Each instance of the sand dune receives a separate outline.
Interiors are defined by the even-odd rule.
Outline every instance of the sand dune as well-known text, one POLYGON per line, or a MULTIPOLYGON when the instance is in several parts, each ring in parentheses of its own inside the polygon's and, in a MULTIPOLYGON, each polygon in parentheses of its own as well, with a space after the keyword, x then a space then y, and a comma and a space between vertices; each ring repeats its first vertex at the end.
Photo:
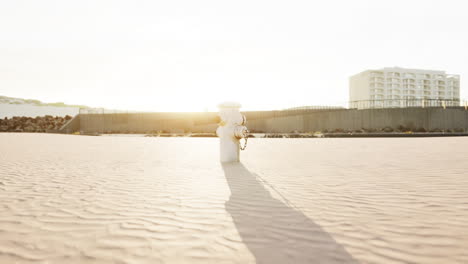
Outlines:
POLYGON ((18 134, 0 134, 0 263, 468 263, 468 138, 435 138, 329 139, 250 139, 248 150, 242 153, 242 163, 221 165, 218 161, 218 140, 213 138, 94 137, 44 134, 18 134))

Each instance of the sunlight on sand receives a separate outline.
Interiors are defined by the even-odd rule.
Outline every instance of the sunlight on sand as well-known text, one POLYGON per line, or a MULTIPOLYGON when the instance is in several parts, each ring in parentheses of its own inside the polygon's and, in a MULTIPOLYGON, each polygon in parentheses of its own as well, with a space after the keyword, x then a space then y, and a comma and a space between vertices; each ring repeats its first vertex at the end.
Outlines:
POLYGON ((241 164, 219 164, 218 140, 214 138, 97 137, 43 134, 19 134, 9 133, 0 135, 0 263, 242 263, 468 263, 468 167, 467 158, 468 138, 423 138, 339 139, 251 139, 247 150, 241 153, 241 164))

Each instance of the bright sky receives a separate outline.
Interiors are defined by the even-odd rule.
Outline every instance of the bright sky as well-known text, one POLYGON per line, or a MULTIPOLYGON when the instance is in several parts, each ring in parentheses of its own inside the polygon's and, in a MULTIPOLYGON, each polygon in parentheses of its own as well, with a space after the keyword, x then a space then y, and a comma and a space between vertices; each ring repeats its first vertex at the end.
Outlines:
POLYGON ((365 69, 398 66, 402 67, 441 70, 461 75, 461 98, 467 98, 468 90, 464 80, 468 73, 468 18, 466 1, 395 0, 391 1, 366 0, 318 1, 192 1, 146 1, 98 0, 84 1, 46 0, 14 1, 2 0, 0 4, 0 95, 37 99, 47 102, 61 102, 130 110, 167 111, 192 111, 215 110, 218 103, 224 101, 240 101, 244 110, 277 109, 305 105, 343 105, 348 99, 348 77, 365 69))

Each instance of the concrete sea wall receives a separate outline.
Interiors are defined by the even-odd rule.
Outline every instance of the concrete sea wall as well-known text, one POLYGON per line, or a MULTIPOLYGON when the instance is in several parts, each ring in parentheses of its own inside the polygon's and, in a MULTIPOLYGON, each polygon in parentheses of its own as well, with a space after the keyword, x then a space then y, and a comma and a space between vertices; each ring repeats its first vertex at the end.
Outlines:
POLYGON ((250 129, 259 130, 263 130, 267 132, 291 132, 295 130, 303 132, 318 131, 349 130, 353 131, 362 129, 367 130, 381 130, 386 128, 396 130, 423 130, 428 131, 447 130, 468 131, 468 112, 463 108, 452 108, 448 109, 438 108, 397 108, 393 109, 377 109, 355 110, 356 109, 313 113, 288 117, 268 118, 261 120, 254 120, 248 123, 250 129))
MULTIPOLYGON (((393 130, 409 130, 413 131, 422 130, 426 131, 451 130, 459 132, 468 130, 468 111, 458 106, 457 108, 403 108, 358 110, 354 109, 280 111, 270 111, 244 112, 248 121, 247 125, 250 130, 256 132, 285 133, 296 131, 301 132, 345 130, 344 131, 393 129, 393 130)), ((126 113, 104 114, 79 114, 79 127, 75 121, 73 129, 66 126, 62 129, 68 133, 76 131, 88 133, 146 133, 159 131, 173 133, 193 132, 197 133, 204 132, 215 132, 218 121, 217 113, 126 113)))

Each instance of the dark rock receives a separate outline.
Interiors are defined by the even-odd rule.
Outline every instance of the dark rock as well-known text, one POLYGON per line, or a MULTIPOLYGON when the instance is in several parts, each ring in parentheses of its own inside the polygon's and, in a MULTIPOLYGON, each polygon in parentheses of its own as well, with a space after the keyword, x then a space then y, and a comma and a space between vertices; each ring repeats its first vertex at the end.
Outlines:
POLYGON ((389 127, 385 127, 384 129, 383 127, 383 131, 387 133, 395 131, 392 129, 394 128, 389 127))
MULTIPOLYGON (((66 117, 55 117, 49 115, 42 117, 37 117, 33 118, 29 117, 20 117, 16 116, 9 119, 9 118, 0 119, 0 132, 44 132, 47 130, 53 130, 55 131, 61 128, 67 121, 66 117)), ((68 121, 72 117, 68 116, 68 121)))
POLYGON ((402 132, 406 132, 412 130, 410 129, 409 128, 402 125, 399 125, 397 128, 398 131, 402 132))
POLYGON ((24 129, 25 132, 35 132, 36 129, 32 126, 26 126, 24 129))

